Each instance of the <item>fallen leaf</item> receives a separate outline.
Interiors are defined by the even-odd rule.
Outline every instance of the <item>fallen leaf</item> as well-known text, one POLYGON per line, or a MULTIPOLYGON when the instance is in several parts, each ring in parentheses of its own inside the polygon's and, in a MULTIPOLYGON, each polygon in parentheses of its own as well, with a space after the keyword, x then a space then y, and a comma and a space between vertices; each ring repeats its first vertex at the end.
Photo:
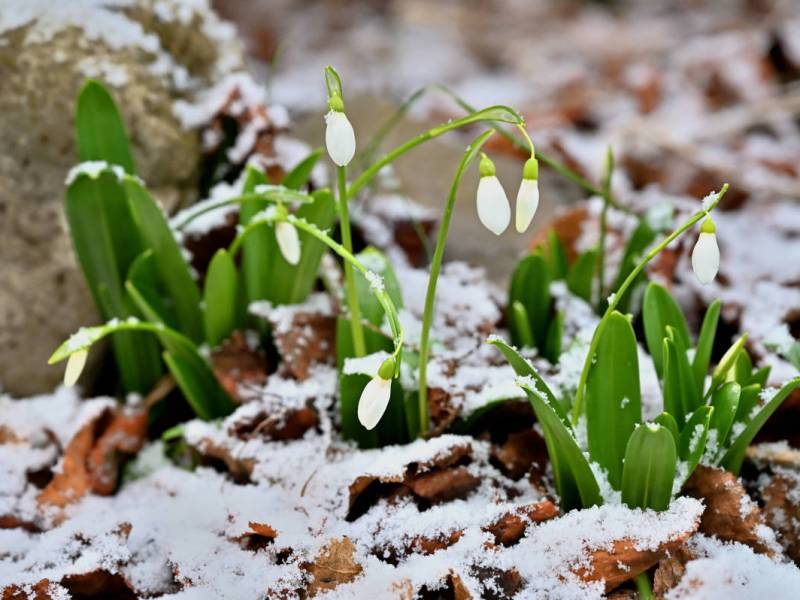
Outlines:
POLYGON ((309 596, 314 596, 320 592, 335 589, 338 585, 351 582, 362 572, 363 568, 354 560, 355 547, 349 538, 344 537, 340 539, 333 539, 324 547, 313 563, 306 563, 302 565, 303 569, 308 572, 312 579, 307 589, 309 596))

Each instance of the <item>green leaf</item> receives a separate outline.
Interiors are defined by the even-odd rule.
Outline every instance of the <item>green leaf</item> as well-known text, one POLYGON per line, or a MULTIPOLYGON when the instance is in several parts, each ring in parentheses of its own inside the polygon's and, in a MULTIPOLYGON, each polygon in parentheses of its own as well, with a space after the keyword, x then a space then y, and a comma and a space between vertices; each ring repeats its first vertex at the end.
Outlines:
POLYGON ((565 248, 555 231, 551 229, 548 232, 548 257, 551 276, 553 280, 565 280, 569 269, 569 265, 565 248))
POLYGON ((752 362, 746 349, 742 348, 736 358, 733 369, 728 372, 727 379, 730 380, 735 381, 741 385, 746 385, 751 381, 753 367, 752 362))
POLYGON ((563 333, 564 315, 564 311, 558 311, 555 318, 551 322, 547 334, 545 346, 543 354, 552 364, 557 364, 561 353, 561 346, 563 333))
POLYGON ((705 397, 709 397, 726 379, 729 371, 735 366, 738 355, 742 349, 747 338, 747 333, 744 333, 725 353, 713 372, 710 386, 705 397))
POLYGON ((695 380, 693 371, 689 362, 688 353, 688 348, 683 345, 683 341, 672 326, 667 326, 667 333, 668 339, 675 345, 675 354, 671 357, 672 365, 677 367, 680 382, 683 405, 687 413, 692 412, 702 404, 702 397, 698 391, 695 380))
POLYGON ((643 306, 643 318, 646 342, 658 376, 661 378, 663 373, 663 340, 667 335, 666 329, 669 325, 674 328, 678 339, 682 342, 682 348, 690 348, 690 340, 688 328, 682 312, 677 303, 665 288, 651 281, 645 292, 643 306))
POLYGON ((747 448, 769 418, 782 403, 800 384, 800 378, 796 378, 786 383, 776 394, 770 398, 753 419, 748 422, 744 430, 736 436, 732 438, 733 442, 725 454, 719 462, 720 466, 738 475, 747 448))
POLYGON ((520 345, 524 348, 535 348, 535 343, 532 334, 530 322, 525 307, 518 299, 511 304, 511 308, 509 326, 510 332, 513 338, 520 340, 520 345))
POLYGON ((753 373, 748 383, 751 384, 758 383, 762 388, 766 387, 770 372, 771 372, 771 366, 767 365, 767 366, 762 367, 753 373))
MULTIPOLYGON (((66 190, 65 212, 77 258, 103 320, 133 316, 135 311, 127 299, 122 282, 134 260, 144 249, 131 216, 125 193, 115 172, 110 168, 101 170, 96 176, 85 173, 77 174, 66 190)), ((112 344, 124 392, 146 393, 155 385, 162 373, 161 361, 155 341, 136 333, 126 332, 113 336, 112 344)))
MULTIPOLYGON (((251 232, 242 243, 242 271, 244 278, 246 298, 248 303, 259 300, 265 300, 269 298, 273 279, 268 276, 272 253, 276 251, 277 245, 274 241, 274 234, 270 228, 262 227, 251 232)), ((241 203, 239 214, 239 224, 245 226, 255 214, 265 209, 269 204, 267 200, 262 198, 248 198, 241 203)), ((267 179, 265 174, 252 165, 248 165, 243 185, 243 195, 253 194, 257 185, 267 184, 267 179)))
POLYGON ((129 296, 134 304, 146 319, 155 323, 162 323, 174 329, 178 329, 177 319, 163 300, 159 287, 158 274, 152 250, 146 250, 134 261, 129 270, 125 286, 129 296))
MULTIPOLYGON (((384 288, 398 310, 403 307, 402 295, 399 284, 391 264, 387 257, 380 251, 372 247, 368 247, 355 256, 368 270, 382 277, 384 288)), ((355 277, 358 300, 362 317, 374 325, 379 327, 383 323, 384 315, 383 308, 371 289, 370 284, 360 271, 355 271, 355 277)))
POLYGON ((80 161, 105 161, 111 164, 121 166, 125 172, 131 175, 135 174, 134 162, 124 124, 115 104, 107 89, 99 82, 94 80, 87 80, 81 89, 77 99, 75 117, 77 151, 80 161))
POLYGON ((597 261, 597 252, 594 250, 589 250, 578 256, 575 262, 572 266, 567 276, 567 286, 570 292, 588 302, 591 302, 592 287, 595 268, 597 261))
POLYGON ((800 370, 800 342, 796 340, 787 353, 785 357, 796 369, 800 370))
POLYGON ((736 416, 742 389, 738 383, 734 382, 728 382, 716 390, 712 397, 712 405, 714 409, 711 427, 716 430, 717 434, 716 440, 720 448, 726 446, 729 433, 734 422, 736 416))
POLYGON ((703 456, 706 446, 711 419, 713 415, 714 408, 710 406, 701 406, 693 413, 689 417, 686 424, 681 432, 679 444, 679 457, 688 464, 686 479, 690 476, 703 456))
POLYGON ((205 279, 204 296, 203 300, 204 308, 204 320, 207 344, 212 348, 216 347, 220 342, 229 337, 237 326, 238 306, 238 274, 232 258, 225 249, 219 248, 210 262, 205 279))
POLYGON ((721 308, 721 302, 717 299, 710 305, 706 311, 698 339, 692 365, 695 381, 699 393, 702 397, 705 379, 709 366, 721 308))
POLYGON ((667 412, 663 412, 654 419, 654 422, 668 429, 673 436, 677 448, 679 444, 680 436, 677 423, 674 417, 667 412))
MULTIPOLYGON (((537 348, 545 348, 547 329, 550 318, 550 313, 552 301, 549 290, 551 278, 547 262, 539 249, 520 261, 512 275, 509 297, 509 306, 516 301, 520 302, 525 308, 530 322, 532 335, 537 348)), ((517 345, 522 341, 512 337, 512 341, 517 345)))
POLYGON ((663 372, 663 394, 665 410, 674 416, 678 425, 682 427, 688 414, 692 412, 696 406, 693 400, 695 391, 693 377, 690 370, 686 353, 678 348, 676 342, 669 337, 665 337, 662 342, 663 372))
POLYGON ((317 148, 311 152, 308 156, 301 161, 283 178, 282 185, 289 189, 300 190, 306 186, 311 176, 313 169, 317 163, 323 152, 321 148, 317 148))
POLYGON ((516 349, 510 346, 503 340, 496 336, 491 336, 487 342, 499 349, 519 377, 531 377, 539 391, 544 394, 547 402, 562 420, 566 423, 567 427, 571 429, 567 415, 563 407, 539 373, 530 363, 530 362, 520 355, 516 349))
POLYGON ((747 422, 753 410, 757 405, 760 393, 764 386, 757 383, 742 387, 735 418, 735 422, 747 422))
POLYGON ((609 316, 598 340, 595 362, 590 367, 586 388, 586 417, 589 452, 592 460, 608 471, 609 481, 614 488, 619 488, 622 476, 623 462, 629 437, 641 419, 641 400, 637 345, 634 331, 628 319, 614 310, 609 316))
POLYGON ((553 470, 556 487, 560 497, 561 506, 563 511, 599 505, 603 502, 599 487, 588 461, 578 445, 570 429, 556 411, 545 395, 540 392, 538 383, 535 387, 522 381, 517 382, 527 395, 531 403, 537 419, 544 433, 545 441, 553 470))
POLYGON ((195 342, 201 341, 203 337, 199 290, 191 274, 189 267, 161 210, 137 178, 125 176, 124 185, 132 216, 142 236, 145 246, 153 251, 153 256, 161 283, 169 298, 182 332, 195 342))
POLYGON ((636 428, 631 435, 626 448, 622 482, 622 501, 632 508, 652 509, 660 511, 668 508, 671 499, 673 483, 676 471, 677 461, 676 448, 672 434, 664 426, 647 423, 636 428))
MULTIPOLYGON (((618 289, 640 261, 641 257, 656 238, 657 232, 650 227, 647 218, 641 218, 638 224, 627 241, 619 265, 617 276, 612 289, 618 289)), ((618 304, 618 310, 625 313, 629 308, 629 299, 633 290, 640 285, 640 282, 646 280, 646 276, 643 272, 629 290, 620 300, 618 304)))

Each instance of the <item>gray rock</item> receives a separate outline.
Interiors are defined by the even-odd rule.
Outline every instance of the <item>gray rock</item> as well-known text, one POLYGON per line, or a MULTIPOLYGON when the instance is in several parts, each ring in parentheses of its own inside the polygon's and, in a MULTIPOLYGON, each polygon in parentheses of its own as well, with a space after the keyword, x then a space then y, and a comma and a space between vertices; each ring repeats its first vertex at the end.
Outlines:
POLYGON ((90 76, 106 82, 120 107, 132 140, 138 172, 167 208, 192 200, 200 150, 196 132, 182 130, 172 108, 176 99, 192 100, 198 92, 215 84, 229 71, 242 68, 243 57, 232 29, 208 11, 195 12, 195 2, 134 0, 61 2, 45 8, 25 0, 6 0, 0 18, 0 227, 0 389, 17 396, 50 391, 63 374, 63 365, 48 368, 46 360, 59 343, 80 326, 96 322, 98 317, 75 261, 63 213, 64 181, 68 169, 75 164, 73 117, 75 96, 82 82, 90 76))

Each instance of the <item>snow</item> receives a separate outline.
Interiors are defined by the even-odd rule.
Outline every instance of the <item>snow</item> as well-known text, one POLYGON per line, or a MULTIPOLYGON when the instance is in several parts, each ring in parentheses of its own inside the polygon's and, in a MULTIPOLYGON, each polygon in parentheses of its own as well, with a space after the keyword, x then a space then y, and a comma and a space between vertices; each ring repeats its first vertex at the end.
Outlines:
POLYGON ((71 168, 68 173, 65 179, 65 186, 70 186, 80 175, 85 175, 93 179, 97 179, 101 173, 109 170, 117 177, 118 181, 122 181, 125 176, 125 171, 121 166, 111 164, 105 161, 99 160, 97 161, 85 161, 71 168))

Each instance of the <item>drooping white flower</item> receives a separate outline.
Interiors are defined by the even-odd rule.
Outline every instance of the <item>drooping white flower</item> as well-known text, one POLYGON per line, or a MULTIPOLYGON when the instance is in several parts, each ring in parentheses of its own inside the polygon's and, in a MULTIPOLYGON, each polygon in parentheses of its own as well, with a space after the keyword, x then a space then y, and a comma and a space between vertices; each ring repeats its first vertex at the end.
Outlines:
POLYGON ((326 123, 326 145, 327 151, 332 161, 339 166, 346 166, 352 159, 355 153, 356 145, 354 130, 350 122, 344 112, 335 110, 330 110, 325 117, 326 123))
POLYGON ((539 204, 539 194, 538 179, 522 178, 516 200, 516 217, 515 222, 517 232, 522 233, 526 231, 533 219, 539 204))
POLYGON ((500 235, 508 227, 510 220, 510 206, 505 192, 495 173, 495 167, 491 160, 484 154, 480 162, 479 168, 481 177, 478 186, 476 199, 478 216, 482 224, 493 233, 500 235))
POLYGON ((64 375, 64 386, 71 387, 75 385, 81 374, 87 361, 88 354, 88 350, 84 349, 73 353, 68 358, 64 375))
POLYGON ((296 228, 290 223, 283 221, 276 223, 276 239, 281 253, 287 262, 292 265, 298 265, 301 254, 300 244, 296 228))
POLYGON ((692 267, 699 281, 704 285, 710 283, 715 277, 719 269, 720 259, 720 253, 715 234, 716 227, 711 219, 709 217, 702 223, 700 235, 692 253, 692 267))
POLYGON ((391 379, 385 379, 379 376, 376 376, 368 382, 364 388, 360 397, 357 412, 359 421, 367 430, 371 430, 377 425, 387 408, 391 394, 391 379))

